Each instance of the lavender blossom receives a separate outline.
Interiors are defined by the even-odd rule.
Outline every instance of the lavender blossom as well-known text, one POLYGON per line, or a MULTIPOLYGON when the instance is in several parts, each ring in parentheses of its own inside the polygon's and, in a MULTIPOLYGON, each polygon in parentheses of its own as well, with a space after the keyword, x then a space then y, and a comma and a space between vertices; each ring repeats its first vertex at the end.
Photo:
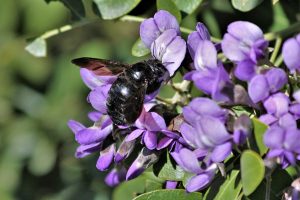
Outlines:
POLYGON ((233 141, 237 144, 241 144, 245 143, 246 139, 250 136, 252 129, 252 123, 250 117, 245 114, 243 114, 237 118, 234 122, 234 126, 233 141))
POLYGON ((193 81, 197 88, 201 89, 205 93, 211 95, 214 100, 219 101, 233 101, 232 94, 234 89, 228 74, 221 63, 218 62, 216 49, 214 45, 211 41, 207 40, 198 41, 198 46, 195 54, 194 61, 194 65, 196 70, 191 71, 184 76, 184 79, 193 81))
POLYGON ((296 71, 300 72, 300 35, 299 33, 296 37, 286 40, 283 45, 282 50, 283 59, 286 65, 292 73, 295 73, 296 71))
POLYGON ((300 136, 300 131, 297 129, 292 127, 288 128, 281 127, 276 125, 271 127, 267 130, 267 131, 264 136, 264 142, 270 150, 267 155, 268 158, 278 158, 278 163, 280 163, 284 169, 290 165, 295 165, 296 163, 296 155, 299 155, 300 151, 300 142, 299 144, 300 136))
POLYGON ((123 167, 122 167, 119 169, 115 168, 110 171, 105 178, 105 183, 109 186, 114 187, 118 185, 123 181, 125 180, 126 174, 126 169, 123 167))
POLYGON ((180 34, 179 25, 175 17, 168 12, 163 10, 160 10, 155 14, 153 18, 150 18, 145 20, 141 23, 140 30, 140 35, 141 39, 145 45, 149 48, 150 48, 153 42, 165 31, 171 29, 175 30, 177 36, 178 35, 180 34))

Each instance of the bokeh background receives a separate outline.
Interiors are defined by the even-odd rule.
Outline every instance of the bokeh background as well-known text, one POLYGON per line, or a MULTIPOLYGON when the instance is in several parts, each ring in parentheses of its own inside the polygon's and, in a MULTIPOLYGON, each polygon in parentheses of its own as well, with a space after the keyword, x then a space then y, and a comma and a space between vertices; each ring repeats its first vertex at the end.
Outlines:
MULTIPOLYGON (((74 153, 77 146, 72 134, 66 124, 69 119, 74 119, 89 125, 86 115, 92 109, 85 100, 89 90, 81 81, 78 68, 70 63, 72 58, 87 56, 118 60, 131 63, 141 59, 131 56, 131 47, 138 38, 139 24, 134 22, 104 21, 89 12, 92 8, 87 8, 87 18, 92 18, 93 22, 47 39, 47 57, 38 59, 24 50, 27 40, 40 35, 50 30, 75 22, 70 11, 60 1, 53 1, 48 4, 42 0, 1 0, 0 13, 0 154, 0 200, 18 199, 27 200, 39 199, 43 200, 88 199, 104 200, 112 198, 112 189, 106 186, 103 181, 106 173, 98 172, 95 166, 97 155, 92 155, 80 160, 74 159, 74 153)), ((229 23, 236 20, 248 20, 257 24, 266 32, 280 30, 288 26, 299 18, 300 5, 298 0, 284 0, 272 7, 271 2, 266 0, 251 12, 244 13, 234 10, 229 1, 221 0, 203 1, 199 8, 190 16, 183 14, 182 26, 193 29, 197 21, 204 21, 214 37, 221 37, 229 23)), ((130 14, 135 15, 152 16, 156 9, 155 1, 146 0, 134 9, 130 14)), ((92 0, 87 0, 83 2, 87 4, 92 0)), ((168 92, 165 88, 164 92, 168 92)))

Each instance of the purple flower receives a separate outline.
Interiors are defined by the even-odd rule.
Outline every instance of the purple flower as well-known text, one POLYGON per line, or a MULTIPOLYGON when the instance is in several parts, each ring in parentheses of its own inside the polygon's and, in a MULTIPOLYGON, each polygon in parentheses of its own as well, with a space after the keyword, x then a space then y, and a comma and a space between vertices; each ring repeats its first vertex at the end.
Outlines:
POLYGON ((114 143, 112 144, 100 152, 100 155, 97 162, 96 166, 98 170, 103 171, 107 170, 112 162, 114 157, 115 151, 115 145, 114 143))
POLYGON ((121 183, 121 182, 125 180, 126 174, 126 169, 123 167, 122 167, 119 169, 115 168, 110 171, 105 178, 105 183, 109 186, 114 187, 121 183))
POLYGON ((289 39, 284 42, 282 50, 283 59, 286 65, 293 74, 296 71, 300 72, 300 35, 299 33, 296 37, 292 38, 289 39))
POLYGON ((237 118, 234 122, 234 126, 233 141, 237 144, 243 144, 246 140, 246 138, 250 136, 252 129, 252 123, 250 119, 246 114, 243 114, 237 118))
POLYGON ((131 165, 128 170, 126 176, 126 180, 129 180, 134 178, 141 174, 142 172, 153 164, 157 162, 159 158, 159 156, 158 152, 149 150, 150 149, 144 148, 143 148, 138 156, 135 160, 131 165))
POLYGON ((184 108, 183 115, 187 122, 182 123, 180 130, 183 138, 189 146, 195 149, 200 149, 207 152, 210 152, 208 159, 214 162, 221 162, 230 154, 232 146, 231 141, 231 135, 228 133, 224 124, 224 120, 225 112, 214 103, 210 100, 205 101, 204 98, 200 99, 199 98, 194 101, 188 106, 184 108), (205 105, 212 105, 212 110, 210 111, 202 109, 206 107, 200 103, 205 102, 205 105), (197 105, 201 108, 197 110, 196 112, 197 105))
POLYGON ((166 181, 166 187, 165 185, 166 189, 176 189, 176 188, 178 184, 178 182, 176 181, 166 181))
POLYGON ((206 40, 210 40, 210 36, 209 32, 206 27, 203 23, 198 22, 196 26, 196 31, 192 32, 188 37, 187 44, 189 52, 193 60, 194 60, 196 49, 197 51, 198 46, 200 41, 206 40))
POLYGON ((127 137, 128 137, 127 135, 120 145, 115 155, 114 159, 116 163, 118 163, 123 160, 127 158, 131 153, 133 150, 135 146, 135 140, 127 141, 127 137))
MULTIPOLYGON (((76 150, 75 157, 80 158, 84 157, 96 151, 98 151, 101 149, 102 145, 102 143, 100 142, 96 142, 94 143, 83 145, 82 143, 76 150)), ((73 120, 69 120, 68 125, 69 127, 75 135, 75 137, 78 132, 83 130, 87 128, 86 127, 82 125, 82 124, 78 122, 73 120)))
POLYGON ((136 124, 137 129, 132 132, 126 137, 125 141, 129 142, 130 141, 134 140, 139 137, 142 136, 142 140, 146 147, 151 150, 157 148, 158 133, 163 131, 167 133, 171 133, 167 129, 164 119, 158 114, 154 112, 147 112, 143 111, 139 118, 137 120, 135 126, 136 124))
POLYGON ((295 154, 299 155, 300 151, 300 142, 299 144, 300 136, 300 131, 297 129, 292 127, 290 128, 285 128, 278 126, 271 126, 267 131, 264 136, 264 142, 269 149, 270 147, 270 150, 267 155, 268 158, 278 158, 278 161, 282 166, 284 168, 288 167, 290 165, 294 165, 296 162, 296 156, 295 154))
POLYGON ((97 87, 90 92, 88 97, 88 101, 90 102, 94 109, 95 109, 101 113, 106 114, 107 111, 106 102, 108 95, 108 93, 111 87, 111 85, 106 84, 97 87))
POLYGON ((278 68, 273 68, 269 70, 268 70, 266 74, 260 74, 253 77, 250 81, 248 87, 248 92, 251 99, 254 103, 256 103, 260 101, 265 100, 269 95, 278 91, 287 83, 287 77, 285 73, 282 69, 278 68))
POLYGON ((165 31, 151 44, 151 48, 152 56, 157 59, 161 61, 162 63, 167 69, 171 77, 172 75, 173 77, 174 72, 178 69, 185 56, 186 50, 186 44, 184 40, 179 36, 177 36, 177 33, 175 29, 170 29, 165 31))
POLYGON ((176 35, 180 35, 179 25, 175 17, 168 12, 163 10, 160 10, 155 14, 153 18, 150 18, 143 21, 140 26, 140 35, 141 39, 145 45, 149 48, 150 48, 152 44, 161 34, 167 30, 171 29, 175 29, 176 35))
POLYGON ((191 177, 188 181, 186 187, 187 192, 192 192, 200 190, 204 188, 212 181, 215 174, 217 168, 217 164, 212 164, 203 169, 200 164, 200 162, 196 152, 194 150, 194 152, 186 148, 182 148, 179 152, 172 152, 171 154, 173 158, 174 158, 176 162, 181 168, 190 173, 195 174, 195 176, 191 177))
POLYGON ((262 30, 254 24, 246 21, 237 21, 230 24, 227 29, 228 34, 227 32, 224 36, 222 43, 222 50, 226 57, 235 62, 238 62, 248 60, 252 60, 255 64, 260 59, 265 57, 266 49, 267 51, 268 42, 264 38, 262 30))
POLYGON ((199 41, 199 43, 195 54, 194 61, 194 65, 196 70, 191 71, 185 75, 184 79, 188 80, 192 80, 196 86, 198 88, 207 94, 211 95, 214 100, 221 101, 232 101, 231 95, 233 92, 233 86, 229 78, 228 74, 220 62, 218 62, 216 49, 214 45, 211 41, 207 40, 199 41))

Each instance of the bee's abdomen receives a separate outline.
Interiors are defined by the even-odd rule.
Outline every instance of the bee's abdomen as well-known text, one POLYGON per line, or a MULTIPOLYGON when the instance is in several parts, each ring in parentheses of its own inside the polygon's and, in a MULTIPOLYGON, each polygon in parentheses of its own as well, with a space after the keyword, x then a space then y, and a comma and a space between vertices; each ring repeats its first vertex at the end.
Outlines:
POLYGON ((113 84, 108 94, 107 105, 107 113, 111 118, 114 124, 119 125, 128 125, 133 124, 140 114, 142 110, 143 106, 145 87, 144 85, 137 85, 135 84, 124 76, 120 76, 113 84))

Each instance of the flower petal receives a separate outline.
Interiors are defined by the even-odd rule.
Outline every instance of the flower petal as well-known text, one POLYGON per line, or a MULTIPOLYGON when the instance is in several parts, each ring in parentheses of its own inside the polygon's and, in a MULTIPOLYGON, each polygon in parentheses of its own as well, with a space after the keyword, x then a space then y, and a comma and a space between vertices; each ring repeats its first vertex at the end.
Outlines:
POLYGON ((196 69, 199 70, 209 68, 216 68, 217 66, 217 53, 216 49, 214 45, 211 41, 207 40, 202 40, 204 41, 199 41, 199 43, 197 49, 195 53, 194 64, 196 69))
POLYGON ((145 144, 146 147, 151 150, 155 149, 157 146, 157 136, 155 132, 147 131, 146 131, 144 135, 143 140, 145 144))
POLYGON ((154 19, 152 18, 151 18, 143 21, 140 26, 140 35, 141 39, 145 45, 149 48, 150 48, 152 43, 154 42, 156 38, 158 38, 161 33, 156 24, 154 19))
POLYGON ((232 145, 231 142, 227 142, 221 145, 216 146, 212 152, 211 155, 211 159, 212 161, 217 163, 221 162, 227 158, 230 154, 232 149, 232 145))
POLYGON ((246 60, 238 62, 237 66, 234 72, 235 76, 241 80, 246 81, 250 81, 256 74, 256 69, 257 67, 253 61, 249 60, 246 60))
POLYGON ((205 188, 208 184, 212 181, 213 175, 212 175, 208 173, 202 173, 204 174, 200 174, 189 179, 186 186, 186 190, 189 192, 193 192, 198 191, 205 188))
POLYGON ((249 84, 248 88, 248 92, 250 97, 254 103, 256 103, 262 100, 263 100, 269 96, 269 87, 266 78, 262 75, 256 75, 256 76, 252 78, 249 84))
POLYGON ((82 158, 96 151, 99 151, 101 149, 102 143, 103 142, 97 142, 99 143, 94 143, 86 145, 80 145, 76 150, 75 157, 78 158, 82 158))
POLYGON ((115 151, 115 145, 113 142, 113 144, 109 146, 100 152, 100 155, 97 161, 96 168, 101 171, 104 171, 108 169, 113 160, 115 151))
POLYGON ((294 38, 290 38, 284 42, 282 50, 283 58, 283 59, 285 63, 292 73, 297 69, 299 70, 300 66, 300 43, 294 38))
POLYGON ((179 151, 179 157, 181 161, 182 166, 181 167, 188 171, 192 173, 198 174, 198 173, 202 172, 202 169, 200 167, 199 162, 197 158, 195 153, 194 152, 189 150, 189 149, 184 148, 179 151))
POLYGON ((264 143, 270 148, 281 148, 284 138, 284 129, 278 126, 273 126, 269 128, 264 135, 264 143))
POLYGON ((180 31, 178 22, 177 21, 176 17, 175 17, 171 14, 168 12, 164 10, 159 10, 154 16, 155 24, 156 22, 158 29, 161 31, 159 32, 163 32, 169 29, 173 29, 176 30, 176 31, 179 36, 180 31))
POLYGON ((111 85, 104 85, 97 87, 93 90, 90 93, 88 97, 89 102, 90 102, 95 109, 102 113, 106 113, 106 101, 111 85))
POLYGON ((129 142, 130 141, 134 140, 144 133, 146 131, 142 129, 137 129, 133 131, 128 135, 126 136, 125 141, 129 142))
POLYGON ((95 126, 88 128, 82 130, 78 132, 75 136, 76 141, 80 144, 84 144, 84 145, 98 142, 102 141, 110 134, 112 130, 112 126, 109 126, 103 129, 98 128, 100 127, 93 127, 95 126))
POLYGON ((76 136, 77 133, 78 132, 86 128, 86 127, 79 122, 78 122, 74 120, 70 120, 69 119, 68 124, 69 127, 76 136))
POLYGON ((282 88, 287 82, 287 76, 284 70, 283 70, 279 68, 272 68, 272 69, 268 71, 265 75, 266 78, 268 82, 270 90, 272 93, 276 92, 282 88))

